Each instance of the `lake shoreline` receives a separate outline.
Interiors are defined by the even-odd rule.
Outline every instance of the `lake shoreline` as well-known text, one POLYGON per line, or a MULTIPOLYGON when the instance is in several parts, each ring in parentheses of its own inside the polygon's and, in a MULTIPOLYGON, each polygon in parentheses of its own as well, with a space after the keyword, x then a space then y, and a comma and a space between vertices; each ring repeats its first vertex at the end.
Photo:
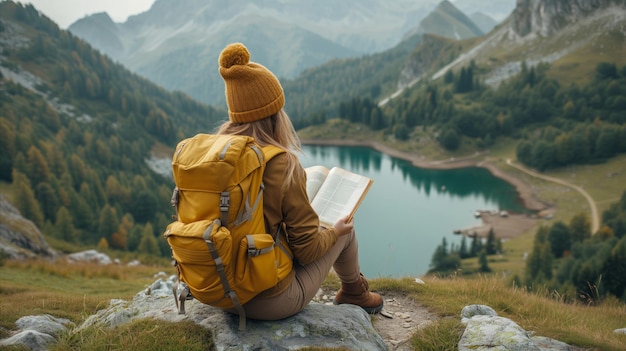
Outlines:
MULTIPOLYGON (((398 150, 378 142, 372 141, 344 140, 302 140, 302 145, 343 146, 362 146, 371 148, 377 151, 395 158, 402 159, 412 163, 413 166, 426 169, 454 169, 474 167, 479 167, 487 169, 493 176, 497 177, 514 186, 523 205, 527 209, 532 212, 538 212, 546 210, 548 207, 545 203, 538 199, 531 186, 520 179, 512 175, 507 173, 484 157, 488 153, 477 153, 471 156, 462 158, 452 158, 445 160, 430 160, 421 156, 398 150)), ((513 214, 508 217, 507 222, 520 222, 519 231, 502 236, 509 237, 514 237, 530 227, 529 222, 524 225, 521 222, 526 220, 529 216, 521 214, 513 214)), ((496 232, 498 225, 492 221, 483 219, 484 226, 489 227, 493 227, 496 232)), ((480 237, 485 231, 483 227, 483 230, 477 230, 480 237)), ((471 228, 475 230, 479 228, 471 228)))

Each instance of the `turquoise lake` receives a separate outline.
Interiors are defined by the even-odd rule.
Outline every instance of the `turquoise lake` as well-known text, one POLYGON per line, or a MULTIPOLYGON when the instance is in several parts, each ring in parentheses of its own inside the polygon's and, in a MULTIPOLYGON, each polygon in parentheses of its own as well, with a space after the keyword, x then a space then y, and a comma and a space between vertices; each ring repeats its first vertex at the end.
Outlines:
POLYGON ((371 189, 355 215, 355 227, 359 242, 359 252, 362 272, 368 277, 417 277, 427 272, 433 252, 445 236, 449 245, 460 245, 461 237, 452 233, 456 229, 461 229, 481 224, 481 220, 474 217, 475 210, 506 210, 510 212, 521 212, 525 211, 514 187, 502 180, 493 176, 488 170, 476 167, 450 170, 433 170, 417 168, 407 161, 391 157, 366 147, 342 147, 304 145, 301 160, 304 167, 315 165, 323 165, 329 168, 338 166, 374 179, 371 189))

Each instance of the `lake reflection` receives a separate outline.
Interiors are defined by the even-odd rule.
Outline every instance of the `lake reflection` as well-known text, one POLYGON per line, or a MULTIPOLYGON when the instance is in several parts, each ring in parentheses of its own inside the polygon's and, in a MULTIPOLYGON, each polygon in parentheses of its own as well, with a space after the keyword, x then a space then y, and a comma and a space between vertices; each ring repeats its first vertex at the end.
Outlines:
POLYGON ((453 230, 479 225, 481 221, 473 216, 475 210, 506 210, 510 212, 524 212, 523 207, 513 186, 491 175, 488 170, 481 168, 470 168, 451 170, 427 170, 414 167, 409 162, 394 158, 365 147, 306 146, 301 160, 305 167, 321 164, 328 167, 337 166, 374 178, 373 185, 355 216, 355 226, 359 242, 359 249, 362 273, 370 277, 390 277, 419 276, 428 270, 432 254, 444 237, 449 244, 460 245, 460 236, 453 234, 453 230))

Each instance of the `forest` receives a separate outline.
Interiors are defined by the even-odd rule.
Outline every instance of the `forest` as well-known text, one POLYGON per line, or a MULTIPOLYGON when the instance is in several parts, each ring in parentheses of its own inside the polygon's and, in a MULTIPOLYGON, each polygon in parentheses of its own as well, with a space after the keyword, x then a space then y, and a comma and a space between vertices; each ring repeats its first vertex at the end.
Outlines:
MULTIPOLYGON (((597 233, 592 233, 588 217, 583 213, 576 215, 567 224, 560 221, 539 227, 535 234, 533 248, 526 261, 525 274, 522 278, 516 275, 510 278, 510 282, 513 286, 525 288, 532 291, 546 290, 556 292, 562 301, 571 301, 578 300, 588 304, 598 304, 610 295, 626 303, 626 190, 618 201, 602 214, 602 225, 597 233)), ((502 253, 502 246, 492 230, 484 243, 473 236, 470 247, 466 246, 466 236, 459 247, 448 247, 445 239, 432 256, 430 274, 454 274, 462 265, 462 258, 479 257, 478 273, 490 272, 487 256, 502 253)), ((472 274, 477 272, 465 272, 465 274, 472 274)))
MULTIPOLYGON (((369 126, 399 140, 410 140, 416 128, 434 127, 438 131, 437 140, 443 148, 452 151, 458 149, 464 140, 479 149, 488 149, 498 137, 506 136, 518 139, 517 154, 518 160, 533 168, 543 170, 570 165, 599 162, 626 151, 626 66, 618 68, 614 63, 602 62, 596 66, 595 75, 589 78, 589 83, 581 87, 575 85, 564 87, 546 75, 547 64, 528 68, 524 63, 520 73, 495 89, 482 85, 474 72, 480 70, 473 64, 456 73, 448 71, 441 81, 428 82, 381 107, 368 97, 357 97, 340 103, 338 109, 340 118, 369 126)), ((320 112, 310 116, 302 125, 317 125, 326 122, 325 113, 320 112)))
POLYGON ((21 66, 37 72, 47 80, 38 84, 36 93, 2 76, 0 91, 0 181, 12 183, 14 204, 25 217, 31 220, 45 233, 64 242, 122 250, 135 251, 167 257, 171 254, 164 240, 158 240, 173 211, 169 206, 173 181, 156 174, 145 164, 156 144, 173 145, 176 141, 200 131, 210 131, 227 113, 199 103, 181 93, 169 92, 133 73, 94 50, 87 44, 63 30, 29 5, 1 2, 0 7, 2 22, 0 34, 29 40, 27 45, 3 45, 3 67, 18 74, 21 66))

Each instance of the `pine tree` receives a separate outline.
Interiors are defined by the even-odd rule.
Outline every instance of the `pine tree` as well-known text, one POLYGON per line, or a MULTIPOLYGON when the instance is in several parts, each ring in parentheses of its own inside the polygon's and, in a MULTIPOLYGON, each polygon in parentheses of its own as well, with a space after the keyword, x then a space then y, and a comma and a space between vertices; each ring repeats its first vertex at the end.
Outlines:
POLYGON ((496 242, 495 234, 493 228, 490 228, 487 239, 485 247, 486 251, 486 254, 491 255, 495 254, 497 253, 496 242))
POLYGON ((569 226, 571 237, 572 242, 581 242, 591 236, 591 226, 589 221, 587 217, 583 212, 579 214, 574 216, 571 220, 569 226))
POLYGON ((554 258, 549 242, 544 242, 546 243, 541 244, 540 251, 540 271, 547 280, 552 279, 553 274, 552 267, 554 258))
POLYGON ((159 255, 160 253, 159 247, 153 232, 152 224, 148 222, 144 227, 141 240, 138 246, 138 252, 145 254, 154 255, 159 255))
POLYGON ((15 171, 13 172, 14 188, 14 204, 17 210, 26 218, 32 221, 37 227, 41 228, 44 223, 44 216, 32 190, 29 179, 23 174, 15 171))
POLYGON ((562 222, 560 221, 554 224, 550 229, 548 234, 548 238, 553 254, 555 258, 560 258, 564 256, 570 249, 571 245, 571 240, 569 228, 562 222))
POLYGON ((477 234, 475 232, 472 236, 472 241, 470 245, 470 249, 469 254, 470 257, 477 257, 479 253, 482 249, 482 243, 481 239, 479 239, 477 234))
POLYGON ((526 283, 527 286, 531 286, 539 274, 542 268, 541 255, 541 251, 543 244, 535 242, 532 253, 527 257, 526 264, 526 269, 525 273, 526 283))
POLYGON ((40 150, 34 146, 31 146, 28 151, 27 156, 28 177, 30 178, 31 184, 36 185, 43 182, 48 182, 51 174, 48 164, 46 160, 40 150))
POLYGON ((55 224, 54 231, 56 237, 67 242, 74 243, 78 240, 78 233, 73 223, 72 215, 66 207, 62 206, 57 212, 56 216, 56 220, 55 224))
POLYGON ((467 246, 467 240, 465 235, 463 235, 461 241, 459 252, 459 256, 463 259, 470 257, 469 256, 469 254, 467 246))
POLYGON ((486 273, 487 272, 491 272, 491 268, 488 265, 488 261, 486 249, 482 249, 479 256, 479 260, 480 268, 479 267, 480 272, 486 273))
POLYGON ((126 247, 120 247, 111 239, 114 233, 118 232, 120 224, 116 213, 116 209, 106 204, 101 210, 99 215, 98 230, 98 236, 106 238, 110 245, 114 248, 120 249, 124 249, 126 247))

